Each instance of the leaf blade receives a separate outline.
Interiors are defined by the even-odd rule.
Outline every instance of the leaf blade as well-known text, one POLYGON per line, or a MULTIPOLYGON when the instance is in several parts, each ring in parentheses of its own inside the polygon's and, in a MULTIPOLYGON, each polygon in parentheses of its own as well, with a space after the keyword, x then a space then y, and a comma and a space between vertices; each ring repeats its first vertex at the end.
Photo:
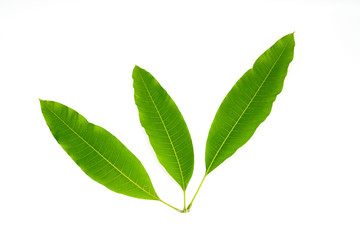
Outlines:
POLYGON ((224 99, 217 112, 210 128, 206 146, 205 162, 206 164, 206 175, 212 171, 223 162, 232 155, 251 138, 258 126, 266 119, 270 112, 277 95, 281 92, 288 67, 293 58, 295 43, 293 33, 285 36, 279 40, 259 57, 255 62, 252 68, 245 73, 236 83, 224 99))
POLYGON ((140 121, 146 132, 159 161, 172 178, 177 182, 184 192, 192 176, 194 165, 194 155, 191 137, 184 119, 175 103, 166 91, 150 73, 135 65, 133 72, 133 80, 135 102, 138 108, 140 121))
POLYGON ((144 199, 159 200, 159 199, 153 187, 150 179, 145 169, 139 160, 113 135, 101 127, 88 122, 84 117, 74 110, 62 104, 52 101, 40 100, 41 108, 43 115, 48 126, 55 139, 74 161, 89 177, 113 191, 133 197, 144 199))

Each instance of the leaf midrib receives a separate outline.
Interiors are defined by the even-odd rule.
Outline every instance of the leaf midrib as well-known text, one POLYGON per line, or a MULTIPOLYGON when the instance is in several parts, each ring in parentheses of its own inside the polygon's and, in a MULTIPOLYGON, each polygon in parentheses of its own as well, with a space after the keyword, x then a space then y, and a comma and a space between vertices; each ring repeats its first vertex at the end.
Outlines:
POLYGON ((72 128, 59 116, 47 106, 45 105, 46 108, 56 117, 69 129, 79 138, 85 143, 93 150, 102 158, 111 166, 116 170, 130 182, 132 183, 141 190, 143 191, 150 196, 158 200, 160 200, 160 199, 152 194, 141 187, 125 174, 113 164, 104 156, 97 150, 88 142, 82 137, 72 128))
POLYGON ((180 171, 183 188, 185 191, 185 184, 183 175, 182 170, 179 159, 178 158, 173 142, 165 124, 161 115, 149 90, 142 76, 141 72, 137 69, 143 84, 150 98, 152 103, 154 106, 159 117, 164 128, 168 138, 171 144, 172 149, 174 153, 177 163, 179 167, 179 171, 180 171))
POLYGON ((258 88, 254 95, 251 99, 242 113, 237 120, 232 128, 229 132, 219 148, 212 160, 205 174, 205 176, 208 174, 211 167, 217 156, 221 150, 223 146, 234 129, 237 125, 239 121, 240 121, 244 114, 255 98, 265 82, 268 78, 273 69, 283 54, 284 52, 291 40, 291 38, 290 38, 273 65, 259 87, 258 88))

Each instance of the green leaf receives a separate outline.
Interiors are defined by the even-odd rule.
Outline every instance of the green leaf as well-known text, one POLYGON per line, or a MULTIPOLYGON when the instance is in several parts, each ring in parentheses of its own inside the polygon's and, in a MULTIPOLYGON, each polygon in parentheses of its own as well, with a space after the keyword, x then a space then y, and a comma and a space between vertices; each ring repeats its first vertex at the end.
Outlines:
POLYGON ((283 87, 283 83, 287 73, 288 67, 293 58, 295 42, 293 34, 288 34, 279 40, 259 57, 254 64, 252 69, 248 70, 237 82, 226 96, 217 112, 210 129, 206 145, 206 153, 205 157, 206 167, 206 174, 208 174, 228 158, 234 154, 237 150, 249 140, 254 133, 256 129, 266 118, 270 113, 273 103, 283 87))
POLYGON ((181 187, 185 191, 193 172, 194 164, 194 155, 191 137, 188 129, 183 117, 175 103, 168 94, 151 74, 138 66, 135 66, 132 76, 134 80, 133 84, 135 92, 135 101, 139 111, 140 121, 146 132, 159 161, 166 170, 181 187))
POLYGON ((88 122, 82 115, 70 108, 57 102, 40 100, 41 107, 43 115, 50 130, 57 141, 82 170, 91 178, 113 191, 133 197, 145 199, 160 200, 157 195, 153 187, 150 179, 145 169, 138 159, 114 136, 103 128, 88 122))

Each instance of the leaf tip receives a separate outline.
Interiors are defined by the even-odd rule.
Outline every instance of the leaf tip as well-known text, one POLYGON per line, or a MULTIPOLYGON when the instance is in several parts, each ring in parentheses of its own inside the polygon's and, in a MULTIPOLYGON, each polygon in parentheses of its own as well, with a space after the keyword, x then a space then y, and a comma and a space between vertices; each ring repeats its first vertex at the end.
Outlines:
POLYGON ((43 105, 46 101, 39 98, 38 99, 40 103, 40 105, 43 105))
POLYGON ((290 34, 291 38, 291 40, 293 43, 294 45, 295 43, 295 36, 294 38, 295 31, 290 34))
POLYGON ((286 35, 287 37, 294 38, 295 31, 286 35))
POLYGON ((137 73, 141 72, 141 70, 144 70, 137 65, 135 65, 132 73, 132 77, 134 78, 134 75, 137 73))
POLYGON ((293 32, 288 34, 284 36, 284 40, 285 38, 289 40, 287 41, 294 42, 295 42, 295 36, 294 38, 295 31, 293 32))
POLYGON ((133 71, 137 70, 138 71, 143 69, 137 65, 135 65, 133 71))

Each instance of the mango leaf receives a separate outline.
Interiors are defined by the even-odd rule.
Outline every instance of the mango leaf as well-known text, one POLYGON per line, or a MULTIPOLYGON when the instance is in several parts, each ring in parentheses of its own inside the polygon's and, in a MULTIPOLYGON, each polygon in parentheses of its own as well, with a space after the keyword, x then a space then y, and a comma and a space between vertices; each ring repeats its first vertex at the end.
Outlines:
POLYGON ((288 67, 293 58, 295 45, 294 34, 288 34, 279 40, 259 57, 254 64, 252 69, 248 70, 237 82, 226 96, 217 112, 210 129, 206 145, 206 153, 205 157, 206 167, 206 175, 235 153, 238 149, 248 141, 254 133, 257 128, 266 118, 270 113, 273 103, 283 87, 283 83, 287 73, 288 67))
POLYGON ((160 200, 157 195, 154 189, 150 179, 145 169, 138 159, 113 135, 101 127, 88 122, 82 115, 70 108, 57 102, 40 100, 42 112, 47 124, 56 140, 75 162, 89 177, 115 192, 138 198, 156 200, 160 200))
POLYGON ((181 187, 185 191, 193 172, 194 164, 194 155, 191 137, 188 129, 183 117, 175 103, 168 94, 151 74, 138 66, 135 66, 132 76, 134 80, 133 85, 135 92, 135 102, 138 108, 139 112, 140 121, 146 132, 159 161, 166 170, 181 187))

